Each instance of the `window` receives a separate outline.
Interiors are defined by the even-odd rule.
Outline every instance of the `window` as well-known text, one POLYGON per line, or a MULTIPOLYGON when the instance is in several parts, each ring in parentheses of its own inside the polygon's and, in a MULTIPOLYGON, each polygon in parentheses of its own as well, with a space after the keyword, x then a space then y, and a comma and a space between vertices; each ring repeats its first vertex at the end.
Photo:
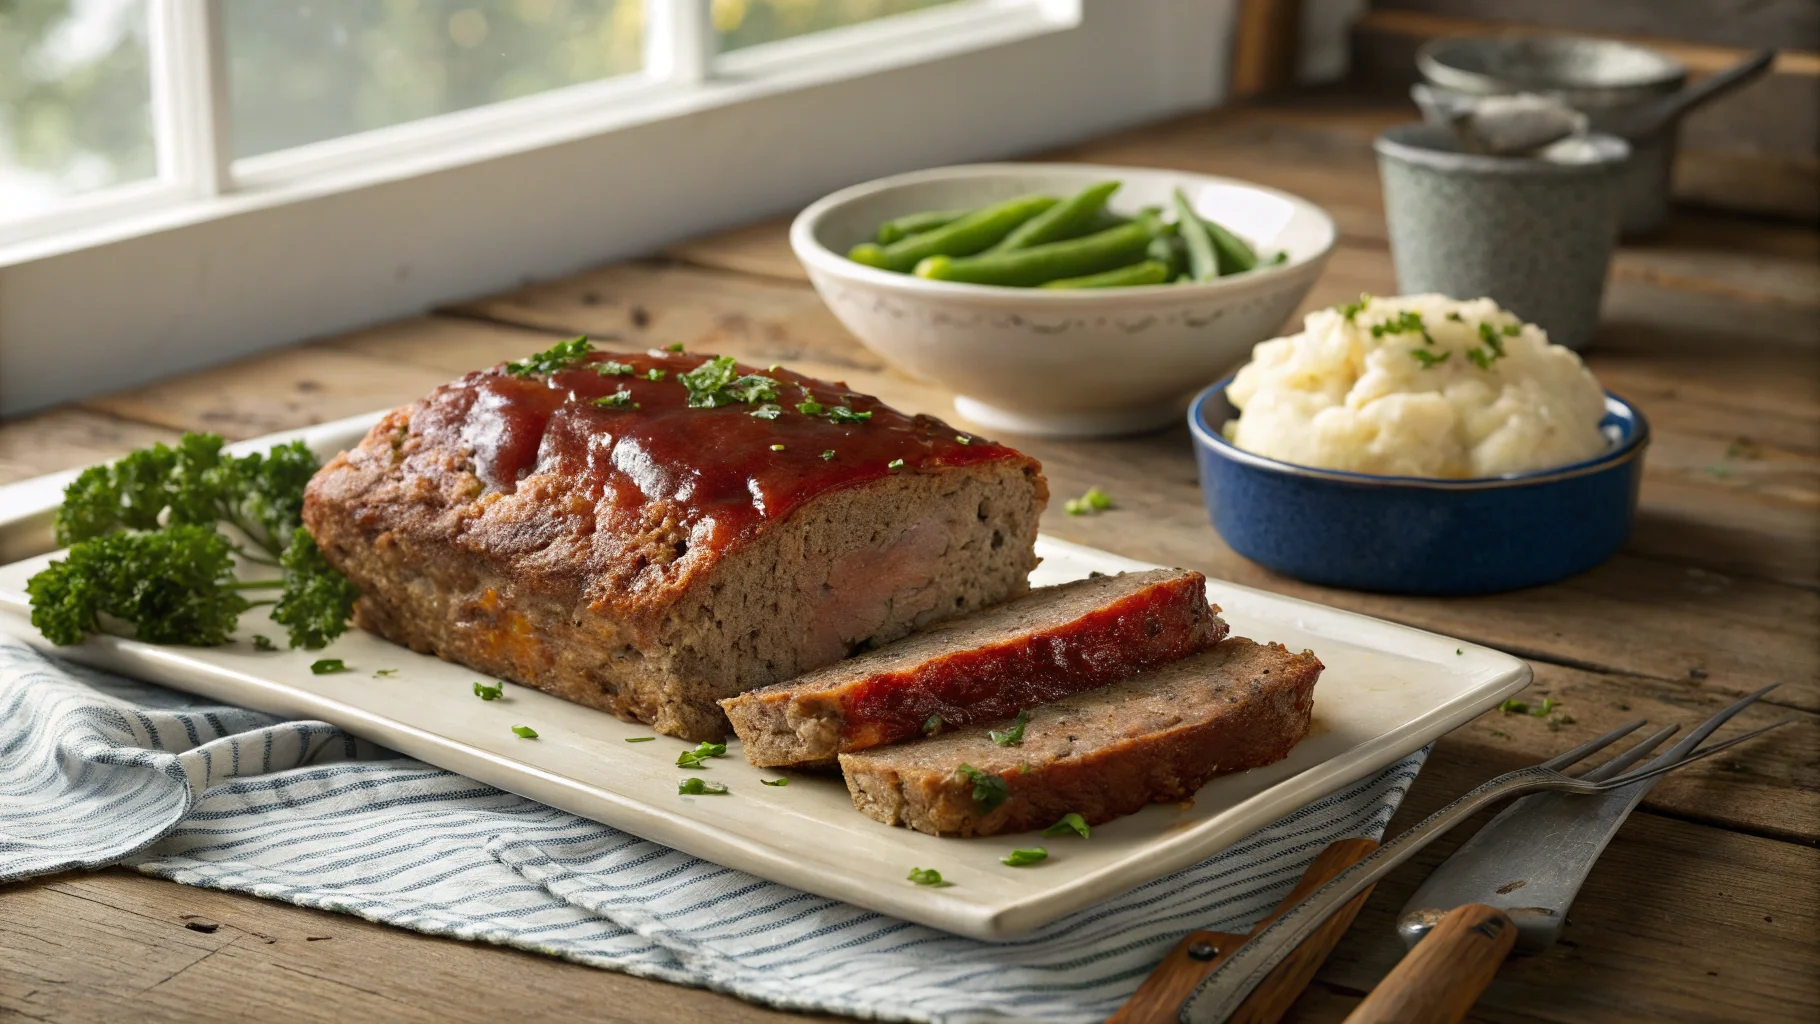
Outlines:
POLYGON ((1016 156, 1218 100, 1235 0, 0 0, 0 415, 9 415, 414 312, 439 303, 654 250, 680 238, 786 212, 843 185, 914 167, 1016 156))
POLYGON ((78 3, 25 3, 0 5, 0 220, 15 219, 51 209, 67 198, 118 185, 151 180, 159 173, 151 126, 151 91, 146 0, 88 0, 78 3))

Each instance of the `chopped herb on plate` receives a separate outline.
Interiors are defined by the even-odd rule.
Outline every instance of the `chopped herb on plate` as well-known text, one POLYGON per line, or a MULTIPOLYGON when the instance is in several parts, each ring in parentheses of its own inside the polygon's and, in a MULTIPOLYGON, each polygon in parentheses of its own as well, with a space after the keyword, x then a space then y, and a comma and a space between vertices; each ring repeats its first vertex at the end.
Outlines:
POLYGON ((702 769, 709 767, 706 763, 707 759, 725 756, 726 744, 703 741, 693 749, 680 754, 676 763, 679 767, 702 769))
POLYGON ((344 672, 349 670, 343 659, 333 658, 324 658, 314 662, 309 666, 312 674, 320 675, 344 672))
POLYGON ((625 738, 625 742, 630 743, 655 742, 656 736, 637 736, 625 738))
POLYGON ((770 780, 760 779, 761 783, 767 786, 776 787, 783 787, 789 784, 789 778, 779 778, 774 780, 770 780))
POLYGON ((394 668, 376 670, 373 674, 373 678, 391 678, 398 675, 399 670, 394 668))
POLYGON ((907 876, 908 880, 919 885, 934 887, 945 887, 952 884, 945 881, 938 870, 917 868, 913 867, 907 876))
POLYGON ((689 777, 680 781, 678 787, 679 794, 686 795, 713 795, 724 794, 728 793, 728 787, 724 784, 709 782, 698 777, 689 777))
POLYGON ((1009 855, 1001 859, 1001 863, 1014 867, 1029 866, 1046 860, 1048 856, 1047 848, 1039 847, 1014 849, 1009 855))
POLYGON ((255 650, 261 652, 273 652, 279 650, 271 639, 261 634, 255 634, 251 636, 251 641, 255 650))
POLYGON ((474 695, 485 701, 497 700, 503 698, 503 684, 486 685, 477 680, 472 683, 474 695))
POLYGON ((1064 509, 1068 515, 1085 515, 1108 510, 1114 507, 1113 501, 1108 493, 1097 486, 1091 486, 1080 498, 1068 499, 1064 504, 1064 509))
POLYGON ((530 739, 537 739, 538 737, 536 730, 528 726, 516 725, 512 727, 512 732, 521 738, 530 739))
POLYGON ((1090 834, 1090 828, 1080 813, 1070 812, 1055 823, 1043 830, 1043 835, 1049 837, 1064 836, 1071 832, 1083 838, 1088 838, 1090 834))

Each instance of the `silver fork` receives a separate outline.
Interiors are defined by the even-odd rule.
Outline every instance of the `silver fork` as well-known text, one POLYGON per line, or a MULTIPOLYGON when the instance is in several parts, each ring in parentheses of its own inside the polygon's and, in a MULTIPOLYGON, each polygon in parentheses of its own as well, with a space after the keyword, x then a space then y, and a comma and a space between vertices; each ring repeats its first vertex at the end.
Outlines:
POLYGON ((1628 768, 1677 729, 1666 727, 1613 758, 1609 764, 1574 777, 1562 771, 1645 725, 1645 720, 1632 721, 1545 762, 1498 776, 1461 796, 1346 869, 1242 945, 1226 962, 1208 976, 1182 1005, 1179 1018, 1184 1024, 1221 1024, 1265 977, 1337 910, 1463 820, 1492 803, 1525 793, 1552 792, 1585 795, 1603 793, 1655 777, 1713 755, 1796 719, 1780 720, 1720 743, 1696 749, 1694 745, 1773 687, 1767 687, 1718 712, 1674 748, 1633 770, 1612 773, 1611 767, 1628 768))

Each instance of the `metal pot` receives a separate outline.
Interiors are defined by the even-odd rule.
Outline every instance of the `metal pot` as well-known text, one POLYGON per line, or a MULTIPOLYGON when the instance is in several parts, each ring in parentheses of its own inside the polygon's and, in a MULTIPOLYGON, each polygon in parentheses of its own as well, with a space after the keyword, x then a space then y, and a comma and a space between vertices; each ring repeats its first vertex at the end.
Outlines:
POLYGON ((1630 130, 1649 109, 1684 88, 1688 70, 1679 62, 1654 50, 1615 41, 1569 36, 1497 35, 1431 40, 1416 55, 1417 68, 1428 83, 1439 89, 1476 97, 1526 92, 1555 96, 1589 117, 1592 129, 1628 137, 1632 153, 1624 172, 1621 229, 1626 236, 1647 234, 1660 228, 1666 220, 1679 124, 1678 116, 1639 136, 1630 130))

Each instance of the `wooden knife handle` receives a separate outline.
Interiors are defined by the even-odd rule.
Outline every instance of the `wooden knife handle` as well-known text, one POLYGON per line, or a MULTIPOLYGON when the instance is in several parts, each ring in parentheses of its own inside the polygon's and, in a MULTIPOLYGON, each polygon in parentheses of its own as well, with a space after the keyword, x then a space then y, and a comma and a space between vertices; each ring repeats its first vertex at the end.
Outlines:
POLYGON ((1465 1017, 1515 944, 1517 927, 1502 911, 1486 905, 1468 904, 1453 909, 1414 947, 1345 1020, 1345 1024, 1454 1024, 1465 1017))
MULTIPOLYGON (((1197 930, 1182 938, 1133 995, 1109 1020, 1107 1024, 1172 1024, 1177 1020, 1181 1005, 1199 983, 1238 949, 1248 936, 1197 930)), ((1340 910, 1266 977, 1230 1019, 1231 1024, 1272 1024, 1281 1018, 1343 935, 1369 895, 1368 889, 1340 910)), ((1368 839, 1348 839, 1331 844, 1310 864, 1293 891, 1249 933, 1255 934, 1327 881, 1377 848, 1378 842, 1368 839)))

